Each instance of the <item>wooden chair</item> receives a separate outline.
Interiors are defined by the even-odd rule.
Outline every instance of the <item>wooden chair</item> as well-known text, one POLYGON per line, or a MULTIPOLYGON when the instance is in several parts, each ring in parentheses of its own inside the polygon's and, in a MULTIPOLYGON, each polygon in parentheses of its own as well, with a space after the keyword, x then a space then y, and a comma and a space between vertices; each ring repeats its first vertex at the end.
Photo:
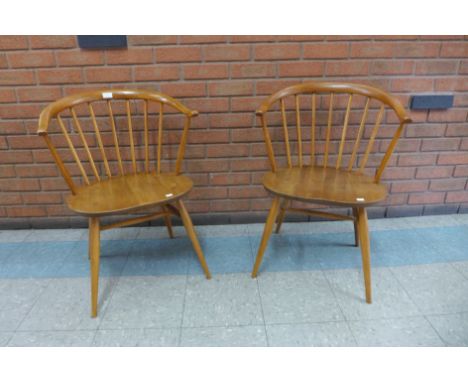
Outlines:
POLYGON ((192 181, 181 173, 188 131, 193 117, 199 113, 189 109, 173 98, 154 91, 113 89, 87 92, 66 97, 48 105, 40 114, 38 134, 43 137, 57 165, 71 192, 67 200, 68 207, 76 213, 86 216, 89 220, 89 253, 91 273, 91 317, 97 317, 100 250, 100 231, 139 223, 157 218, 164 218, 170 238, 173 237, 171 215, 180 216, 207 278, 211 276, 189 215, 182 199, 193 187, 192 181), (137 216, 105 225, 100 224, 103 217, 130 213, 137 216), (171 168, 171 159, 175 159, 175 168, 171 168), (163 149, 169 153, 163 157, 163 149), (176 125, 184 127, 177 131, 176 125), (174 150, 175 142, 179 147, 174 150), (169 126, 166 130, 166 119, 169 126), (165 118, 165 111, 169 112, 165 118))
POLYGON ((311 82, 288 87, 277 92, 264 101, 257 112, 262 125, 271 171, 263 177, 263 186, 273 195, 273 199, 252 273, 252 277, 256 277, 275 222, 277 234, 287 211, 309 214, 332 219, 353 221, 356 247, 360 242, 367 303, 371 303, 370 249, 366 208, 385 199, 387 194, 386 186, 379 182, 405 125, 411 121, 398 100, 380 89, 363 85, 326 82, 311 82), (350 208, 352 216, 308 209, 306 203, 314 203, 316 207, 322 205, 350 208), (301 202, 301 208, 292 208, 291 201, 301 202), (271 120, 277 127, 268 126, 267 117, 271 120), (383 134, 383 140, 379 135, 379 129, 383 134), (386 120, 387 126, 380 128, 386 120), (397 127, 392 126, 396 121, 397 127))

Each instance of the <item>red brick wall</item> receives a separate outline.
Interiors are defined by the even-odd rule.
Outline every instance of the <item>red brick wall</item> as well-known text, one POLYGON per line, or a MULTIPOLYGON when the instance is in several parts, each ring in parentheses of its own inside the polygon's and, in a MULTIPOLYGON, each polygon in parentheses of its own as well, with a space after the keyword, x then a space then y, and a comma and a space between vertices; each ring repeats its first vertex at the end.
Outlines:
POLYGON ((445 111, 410 111, 414 121, 407 129, 385 174, 385 180, 390 186, 390 196, 385 204, 373 209, 373 215, 380 216, 416 215, 444 212, 466 212, 468 204, 467 180, 468 176, 468 39, 462 36, 166 36, 128 36, 128 49, 91 51, 78 49, 75 36, 0 36, 0 222, 3 227, 76 224, 83 221, 72 217, 63 203, 67 190, 41 139, 36 136, 37 118, 41 110, 48 102, 83 89, 113 86, 130 86, 157 89, 180 99, 189 106, 202 112, 193 125, 192 145, 201 146, 204 157, 193 160, 188 172, 197 184, 190 197, 189 208, 207 221, 243 221, 249 216, 262 215, 270 202, 260 183, 261 175, 267 168, 265 154, 255 155, 263 141, 253 111, 266 96, 284 86, 312 79, 342 80, 375 84, 398 96, 407 107, 410 94, 429 92, 449 92, 455 95, 454 107, 445 111))

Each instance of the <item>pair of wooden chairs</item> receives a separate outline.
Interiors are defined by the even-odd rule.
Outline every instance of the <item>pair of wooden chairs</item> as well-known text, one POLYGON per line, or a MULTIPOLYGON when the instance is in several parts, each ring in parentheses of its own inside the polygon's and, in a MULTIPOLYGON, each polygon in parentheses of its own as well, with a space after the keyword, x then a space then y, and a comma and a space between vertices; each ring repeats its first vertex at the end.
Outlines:
MULTIPOLYGON (((192 181, 181 173, 191 119, 199 114, 167 95, 147 90, 112 89, 82 93, 63 98, 47 106, 40 115, 38 134, 43 137, 71 192, 67 202, 69 209, 89 218, 89 253, 91 273, 91 316, 97 316, 100 249, 100 231, 139 223, 162 217, 168 229, 169 237, 173 237, 171 216, 180 217, 191 240, 206 277, 211 276, 189 215, 182 199, 193 187, 192 181), (102 224, 102 218, 129 213, 137 216, 125 220, 102 224)), ((371 303, 370 255, 366 208, 386 198, 386 187, 379 182, 404 126, 410 120, 401 104, 389 94, 369 86, 342 83, 312 82, 286 88, 274 94, 263 103, 257 113, 260 118, 271 168, 264 178, 263 184, 273 197, 252 274, 256 278, 275 220, 279 231, 286 212, 305 213, 333 219, 346 219, 354 222, 356 244, 361 246, 366 295, 366 302, 371 303), (304 208, 304 202, 350 208, 352 215, 341 215, 304 208), (388 139, 375 144, 382 121, 399 124, 397 129, 385 127, 388 139), (374 175, 365 172, 371 152, 382 152, 382 143, 386 148, 371 165, 379 164, 374 175), (294 208, 292 202, 300 202, 301 206, 294 208)))

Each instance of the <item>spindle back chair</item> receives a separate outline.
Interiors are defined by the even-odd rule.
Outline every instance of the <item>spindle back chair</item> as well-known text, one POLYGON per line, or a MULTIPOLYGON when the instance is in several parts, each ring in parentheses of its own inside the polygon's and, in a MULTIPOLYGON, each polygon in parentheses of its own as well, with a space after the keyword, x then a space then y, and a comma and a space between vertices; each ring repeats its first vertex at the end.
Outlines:
POLYGON ((366 294, 366 302, 371 303, 370 253, 366 207, 384 200, 387 194, 386 187, 380 183, 383 172, 389 161, 405 125, 411 121, 402 105, 396 98, 377 88, 360 84, 325 82, 311 82, 288 87, 277 92, 264 101, 256 112, 262 127, 271 170, 263 179, 263 186, 274 196, 251 277, 256 277, 275 221, 278 234, 285 215, 289 211, 339 220, 351 220, 354 224, 356 246, 361 245, 366 294), (292 208, 292 201, 312 204, 316 206, 327 205, 351 208, 352 216, 305 208, 292 208))
POLYGON ((207 278, 210 274, 189 215, 181 198, 193 188, 193 182, 181 173, 191 119, 198 115, 198 111, 191 110, 178 101, 164 94, 147 90, 110 89, 91 91, 65 97, 50 104, 42 111, 39 120, 38 134, 42 136, 71 192, 67 200, 68 208, 89 218, 89 255, 91 266, 91 315, 96 318, 98 294, 100 231, 112 228, 131 225, 158 218, 163 218, 172 239, 173 235, 171 219, 172 215, 180 217, 186 229, 207 278), (106 216, 123 214, 132 213, 138 216, 105 225, 101 225, 101 219, 106 216))

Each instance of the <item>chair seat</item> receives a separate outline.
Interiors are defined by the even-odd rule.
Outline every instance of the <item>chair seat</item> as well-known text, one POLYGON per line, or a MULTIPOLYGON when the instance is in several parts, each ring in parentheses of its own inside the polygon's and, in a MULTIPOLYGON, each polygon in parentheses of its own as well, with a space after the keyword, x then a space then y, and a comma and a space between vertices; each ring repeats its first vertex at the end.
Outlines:
POLYGON ((294 167, 271 172, 266 174, 263 179, 263 184, 266 189, 274 194, 302 201, 336 205, 355 206, 363 206, 372 204, 384 200, 387 194, 387 189, 385 185, 376 183, 373 178, 360 173, 321 167, 294 167))
POLYGON ((124 212, 135 211, 141 208, 146 208, 157 205, 164 202, 165 204, 178 199, 188 193, 193 188, 193 183, 187 176, 171 174, 140 173, 115 177, 93 184, 78 188, 77 193, 68 197, 67 201, 69 208, 78 213, 90 216, 97 216, 124 212))

